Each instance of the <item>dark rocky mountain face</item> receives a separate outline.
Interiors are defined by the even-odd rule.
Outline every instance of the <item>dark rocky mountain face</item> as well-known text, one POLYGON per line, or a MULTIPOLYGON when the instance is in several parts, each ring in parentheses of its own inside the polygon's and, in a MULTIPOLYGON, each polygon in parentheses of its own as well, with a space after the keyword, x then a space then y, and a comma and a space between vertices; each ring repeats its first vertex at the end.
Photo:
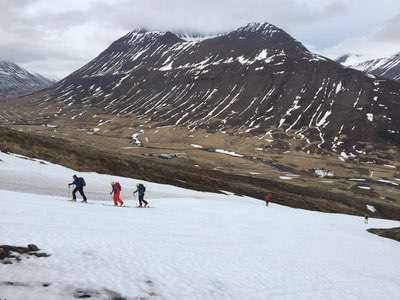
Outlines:
POLYGON ((0 96, 12 96, 19 95, 28 94, 41 89, 51 86, 54 82, 38 74, 33 74, 15 64, 10 62, 0 61, 0 96))
POLYGON ((366 61, 352 66, 354 68, 364 72, 389 79, 396 80, 400 80, 400 52, 388 58, 384 58, 373 60, 366 61))
POLYGON ((35 97, 42 109, 56 109, 59 116, 92 117, 88 114, 102 113, 141 116, 144 122, 154 122, 165 125, 185 126, 193 129, 202 128, 214 131, 254 134, 266 137, 275 132, 282 132, 301 142, 304 148, 324 149, 355 154, 362 153, 368 143, 388 143, 395 144, 400 142, 400 83, 383 80, 343 66, 323 57, 313 54, 284 31, 272 25, 254 23, 217 37, 200 41, 187 42, 173 33, 136 31, 128 34, 115 42, 96 58, 48 90, 35 97))

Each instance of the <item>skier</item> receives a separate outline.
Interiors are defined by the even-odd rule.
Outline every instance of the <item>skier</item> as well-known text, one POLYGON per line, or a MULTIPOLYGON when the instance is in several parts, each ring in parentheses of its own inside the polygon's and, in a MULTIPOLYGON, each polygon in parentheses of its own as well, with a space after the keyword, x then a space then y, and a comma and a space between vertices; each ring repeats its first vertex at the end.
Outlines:
POLYGON ((111 183, 112 190, 110 193, 110 195, 113 195, 114 206, 118 206, 119 203, 122 207, 124 203, 122 200, 120 195, 122 188, 119 182, 115 182, 115 181, 111 183))
POLYGON ((148 205, 148 203, 145 199, 144 201, 144 196, 146 189, 144 185, 140 183, 139 182, 136 186, 136 191, 134 191, 134 196, 137 192, 138 193, 139 205, 138 207, 143 207, 142 203, 144 203, 144 207, 147 207, 148 205))
POLYGON ((369 219, 369 215, 367 214, 365 214, 364 219, 364 223, 367 224, 368 224, 369 219))
POLYGON ((267 208, 269 205, 270 200, 271 202, 271 196, 267 194, 264 196, 264 201, 265 201, 267 208))
POLYGON ((81 202, 86 203, 87 203, 87 199, 84 193, 83 189, 86 185, 84 178, 80 177, 76 176, 78 175, 73 175, 73 182, 68 184, 68 186, 74 185, 75 187, 72 193, 73 198, 72 201, 76 201, 76 192, 79 192, 83 199, 81 202))

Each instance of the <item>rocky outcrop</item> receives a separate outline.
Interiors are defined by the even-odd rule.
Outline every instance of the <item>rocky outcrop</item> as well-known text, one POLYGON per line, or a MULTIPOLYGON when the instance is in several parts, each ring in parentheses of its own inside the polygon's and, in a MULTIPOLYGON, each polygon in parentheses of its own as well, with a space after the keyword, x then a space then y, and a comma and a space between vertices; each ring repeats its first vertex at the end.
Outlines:
POLYGON ((39 257, 46 257, 51 256, 48 254, 43 252, 39 252, 40 250, 37 246, 33 244, 30 244, 25 247, 18 246, 4 245, 0 245, 0 263, 5 264, 11 264, 14 262, 18 262, 22 260, 25 256, 25 258, 30 256, 39 257))

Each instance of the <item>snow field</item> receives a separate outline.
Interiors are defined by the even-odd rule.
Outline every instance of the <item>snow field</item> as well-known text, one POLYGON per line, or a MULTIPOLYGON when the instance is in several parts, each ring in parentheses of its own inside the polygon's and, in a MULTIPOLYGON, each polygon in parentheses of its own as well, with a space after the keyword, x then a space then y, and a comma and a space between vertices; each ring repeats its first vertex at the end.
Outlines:
MULTIPOLYGON (((400 258, 400 243, 367 233, 362 218, 343 215, 326 214, 289 208, 273 204, 267 208, 264 203, 247 197, 196 192, 175 187, 145 182, 150 202, 154 208, 144 209, 112 207, 108 194, 110 181, 119 179, 127 197, 135 180, 91 173, 81 173, 88 183, 87 193, 91 204, 69 203, 63 187, 76 172, 56 165, 28 160, 0 153, 0 244, 25 245, 33 242, 51 257, 24 259, 18 264, 0 265, 0 299, 71 299, 76 288, 107 289, 117 292, 129 299, 230 299, 396 299, 400 292, 400 269, 397 264, 400 258), (1 285, 5 280, 26 283, 28 287, 1 285), (40 287, 41 282, 52 283, 48 288, 40 287)), ((370 219, 370 227, 396 227, 398 222, 370 219)), ((133 202, 128 200, 128 205, 133 206, 133 202)))

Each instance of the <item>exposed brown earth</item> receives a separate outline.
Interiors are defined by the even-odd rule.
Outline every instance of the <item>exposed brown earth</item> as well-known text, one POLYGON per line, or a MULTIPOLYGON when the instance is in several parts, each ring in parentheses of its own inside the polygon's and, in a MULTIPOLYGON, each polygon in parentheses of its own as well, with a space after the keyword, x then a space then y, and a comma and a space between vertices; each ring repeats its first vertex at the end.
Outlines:
POLYGON ((400 227, 396 228, 386 229, 368 229, 368 232, 387 238, 395 240, 400 242, 400 227))

